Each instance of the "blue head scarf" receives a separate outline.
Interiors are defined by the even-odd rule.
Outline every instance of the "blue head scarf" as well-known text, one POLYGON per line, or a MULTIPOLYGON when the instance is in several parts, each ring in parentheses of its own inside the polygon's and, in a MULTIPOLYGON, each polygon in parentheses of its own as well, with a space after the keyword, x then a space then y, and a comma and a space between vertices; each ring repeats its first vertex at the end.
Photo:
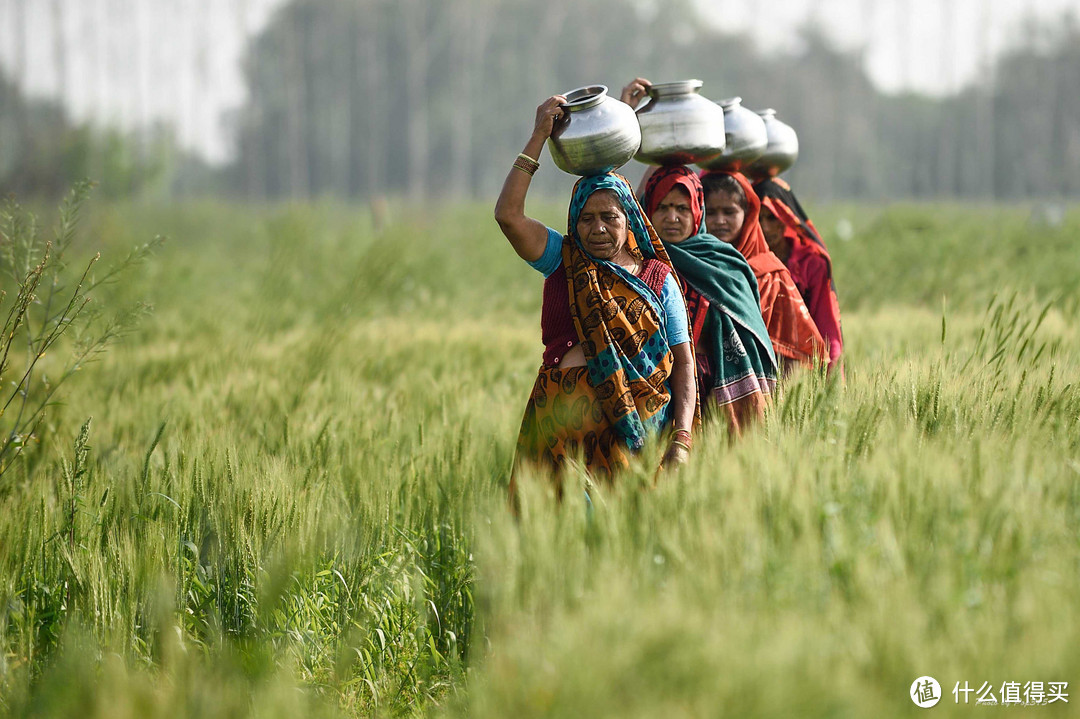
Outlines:
MULTIPOLYGON (((581 178, 575 186, 568 214, 568 237, 582 256, 595 265, 598 272, 607 272, 615 275, 644 299, 658 319, 659 329, 643 339, 640 352, 633 356, 625 356, 613 341, 601 346, 589 341, 593 352, 586 351, 586 361, 590 384, 597 389, 617 380, 642 386, 668 358, 670 347, 667 340, 666 317, 660 298, 645 282, 616 263, 591 256, 584 247, 577 232, 577 222, 589 197, 598 190, 609 190, 614 192, 626 216, 629 229, 633 234, 636 248, 629 251, 640 259, 658 259, 671 266, 666 252, 656 236, 629 184, 619 175, 610 173, 581 178)), ((635 407, 626 412, 625 403, 610 419, 615 430, 631 450, 638 450, 643 446, 647 435, 657 432, 668 422, 670 411, 670 380, 665 380, 663 390, 667 398, 662 406, 635 407)), ((567 248, 564 244, 564 260, 568 269, 574 264, 568 261, 567 248)), ((605 413, 610 409, 605 402, 605 413)))

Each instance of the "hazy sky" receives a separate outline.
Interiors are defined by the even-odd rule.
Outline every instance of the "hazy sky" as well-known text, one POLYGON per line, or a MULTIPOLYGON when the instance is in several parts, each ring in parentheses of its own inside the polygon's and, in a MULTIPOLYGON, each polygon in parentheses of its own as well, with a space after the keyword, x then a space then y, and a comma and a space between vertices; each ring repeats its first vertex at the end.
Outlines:
POLYGON ((750 32, 762 48, 788 50, 797 48, 798 30, 809 22, 818 25, 843 48, 863 50, 868 74, 884 90, 914 89, 931 93, 950 93, 984 74, 996 55, 1022 39, 1026 19, 1055 20, 1070 10, 1080 16, 1080 0, 695 0, 717 27, 734 32, 750 32))
POLYGON ((65 99, 73 115, 129 129, 158 120, 171 121, 182 145, 212 160, 226 160, 230 152, 228 112, 242 105, 246 95, 241 65, 246 38, 262 29, 281 0, 0 0, 0 62, 8 73, 18 75, 32 94, 56 98, 60 80, 56 68, 54 6, 62 9, 61 31, 67 40, 65 99), (25 68, 15 67, 20 41, 25 43, 25 68), (25 29, 21 28, 15 8, 21 1, 26 8, 25 29))
MULTIPOLYGON (((131 128, 162 118, 174 123, 180 142, 211 160, 225 160, 230 153, 228 115, 245 100, 241 62, 246 37, 262 28, 281 0, 0 0, 0 63, 35 95, 56 97, 61 86, 56 59, 54 9, 61 9, 61 33, 67 41, 64 93, 73 116, 131 128), (20 6, 27 8, 23 22, 15 9, 20 6)), ((1025 16, 1054 19, 1070 8, 1080 16, 1080 0, 695 0, 718 27, 733 32, 749 31, 764 50, 797 50, 799 28, 814 21, 843 47, 862 50, 870 77, 885 90, 909 88, 936 93, 953 91, 984 73, 995 55, 1021 37, 1025 16)))

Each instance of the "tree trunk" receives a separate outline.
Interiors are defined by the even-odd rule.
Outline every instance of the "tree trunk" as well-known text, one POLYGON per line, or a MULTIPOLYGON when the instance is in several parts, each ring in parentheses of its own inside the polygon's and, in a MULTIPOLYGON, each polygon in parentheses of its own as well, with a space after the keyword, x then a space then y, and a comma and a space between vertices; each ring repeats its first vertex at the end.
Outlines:
MULTIPOLYGON (((26 43, 28 35, 28 30, 26 8, 26 0, 15 0, 14 7, 14 24, 15 29, 13 83, 23 97, 27 98, 27 88, 26 75, 28 64, 26 43)), ((17 147, 22 148, 29 147, 29 120, 27 112, 28 101, 17 103, 17 111, 15 120, 18 142, 17 147)), ((33 157, 26 160, 32 161, 33 157)))
MULTIPOLYGON (((355 61, 356 47, 353 41, 343 47, 333 48, 335 73, 329 97, 335 98, 335 123, 334 160, 337 166, 335 185, 335 191, 341 198, 350 198, 353 193, 353 166, 351 152, 353 141, 353 119, 352 112, 355 81, 355 61)), ((341 20, 349 30, 348 37, 358 37, 357 7, 356 3, 350 3, 347 10, 342 10, 340 14, 341 20)), ((342 35, 334 32, 334 27, 325 27, 327 42, 335 41, 342 35)))
POLYGON ((65 12, 63 0, 52 0, 51 7, 53 26, 53 56, 55 65, 57 84, 56 93, 58 99, 62 106, 66 106, 67 100, 67 84, 68 78, 65 12))
POLYGON ((427 0, 411 0, 400 4, 405 11, 404 21, 406 42, 405 55, 405 78, 408 113, 406 121, 407 153, 407 189, 409 197, 414 201, 424 199, 427 193, 427 174, 430 168, 428 99, 427 84, 429 64, 429 53, 427 32, 427 0))
POLYGON ((478 111, 476 104, 476 89, 483 77, 483 58, 493 29, 494 7, 482 6, 479 13, 459 11, 457 19, 463 41, 454 44, 451 48, 455 55, 456 65, 453 78, 456 86, 454 105, 458 110, 452 114, 450 186, 452 194, 457 197, 472 197, 474 193, 472 163, 475 117, 478 111))
POLYGON ((372 0, 364 22, 361 35, 362 51, 357 54, 358 70, 363 79, 363 90, 359 99, 364 105, 364 123, 366 132, 360 135, 366 139, 354 149, 354 156, 363 167, 363 184, 364 192, 370 200, 382 193, 385 184, 386 160, 386 148, 389 144, 388 129, 385 122, 386 113, 385 106, 374 99, 387 97, 385 83, 385 53, 381 52, 381 34, 384 30, 384 24, 379 20, 384 8, 381 0, 372 0))
POLYGON ((310 191, 305 119, 306 103, 304 60, 304 31, 301 20, 302 7, 293 6, 292 11, 293 28, 285 34, 288 75, 284 80, 288 97, 288 135, 287 139, 289 158, 289 195, 294 198, 308 198, 310 191))

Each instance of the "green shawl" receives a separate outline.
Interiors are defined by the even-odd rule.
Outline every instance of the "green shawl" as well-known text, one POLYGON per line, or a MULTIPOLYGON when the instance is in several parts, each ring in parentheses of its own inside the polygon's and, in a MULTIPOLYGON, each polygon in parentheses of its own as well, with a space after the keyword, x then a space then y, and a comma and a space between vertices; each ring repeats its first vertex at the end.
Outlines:
POLYGON ((743 366, 748 359, 757 376, 775 379, 777 375, 777 363, 761 311, 757 280, 749 264, 734 247, 703 231, 679 243, 664 243, 675 270, 687 283, 710 303, 706 322, 708 346, 700 347, 715 362, 716 384, 741 373, 739 368, 729 366, 732 360, 743 366), (746 352, 746 359, 731 357, 731 348, 724 346, 733 325, 746 352))

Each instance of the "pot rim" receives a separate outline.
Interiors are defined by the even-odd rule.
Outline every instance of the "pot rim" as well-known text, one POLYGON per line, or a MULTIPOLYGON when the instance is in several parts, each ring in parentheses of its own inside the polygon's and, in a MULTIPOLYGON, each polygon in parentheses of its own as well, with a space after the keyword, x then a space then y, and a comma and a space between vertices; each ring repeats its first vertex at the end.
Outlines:
POLYGON ((716 103, 726 110, 732 108, 736 106, 741 106, 742 98, 739 96, 735 96, 718 101, 716 103))
POLYGON ((757 114, 763 118, 775 117, 776 114, 776 110, 772 108, 767 108, 757 112, 757 114))
POLYGON ((650 98, 655 99, 663 97, 669 97, 679 95, 698 94, 703 85, 703 81, 696 79, 678 81, 652 84, 647 91, 650 98))
POLYGON ((608 91, 608 87, 601 84, 593 85, 583 86, 564 93, 568 101, 560 106, 571 112, 575 112, 592 107, 600 103, 607 95, 608 91))

